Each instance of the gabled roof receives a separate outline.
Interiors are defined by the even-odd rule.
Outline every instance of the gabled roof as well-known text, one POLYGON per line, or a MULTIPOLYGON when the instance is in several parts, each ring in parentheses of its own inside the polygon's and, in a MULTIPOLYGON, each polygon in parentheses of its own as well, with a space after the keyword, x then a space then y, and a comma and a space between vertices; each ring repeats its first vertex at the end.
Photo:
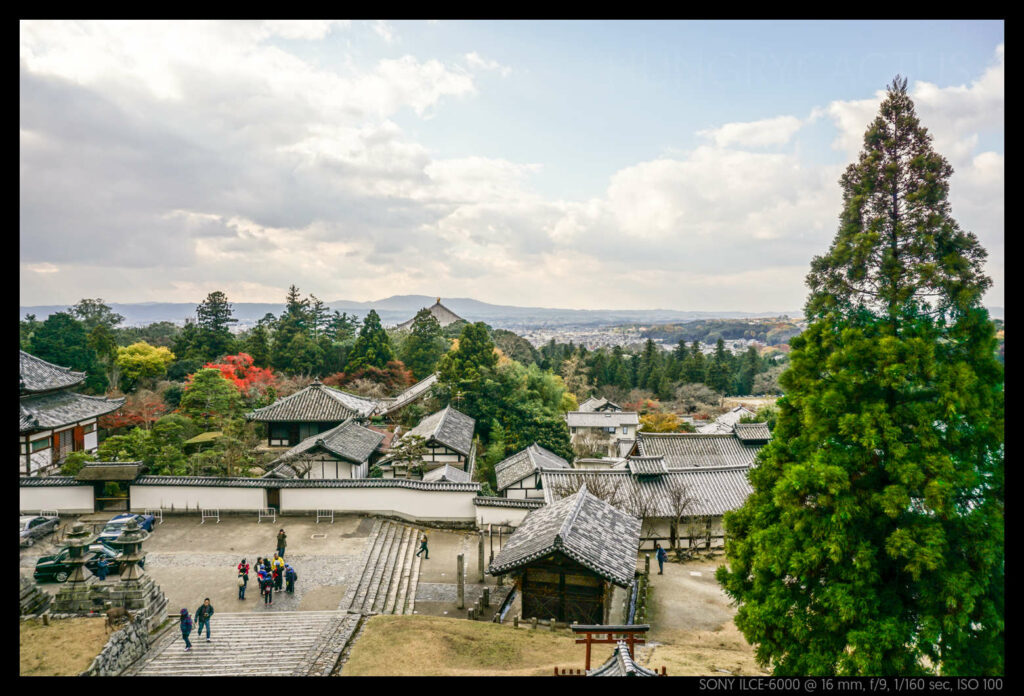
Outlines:
POLYGON ((745 443, 750 442, 759 442, 764 443, 771 439, 771 433, 766 423, 737 423, 734 427, 734 433, 739 440, 745 443))
POLYGON ((540 468, 570 468, 570 464, 566 460, 535 443, 525 449, 508 457, 495 465, 495 472, 499 491, 521 480, 540 468))
POLYGON ((20 398, 20 417, 19 428, 21 433, 56 428, 116 411, 124 404, 126 398, 112 399, 84 395, 68 391, 57 391, 49 393, 27 396, 20 398))
POLYGON ((596 478, 604 479, 605 488, 609 482, 617 493, 617 499, 627 502, 635 499, 644 500, 650 517, 673 517, 677 515, 674 492, 683 491, 690 501, 684 512, 683 516, 718 516, 741 506, 752 491, 747 475, 749 466, 670 469, 662 476, 634 476, 626 469, 595 470, 557 469, 540 471, 546 501, 553 503, 560 500, 559 491, 571 490, 596 478))
POLYGON ((133 462, 86 462, 75 477, 76 481, 134 481, 146 467, 140 460, 133 462))
POLYGON ((20 351, 20 389, 22 394, 43 392, 70 387, 82 383, 87 377, 86 373, 73 371, 69 368, 59 366, 32 355, 24 351, 20 351))
POLYGON ((621 406, 604 398, 591 397, 578 406, 578 411, 583 412, 610 411, 622 411, 621 406))
POLYGON ((248 420, 264 422, 339 422, 351 417, 364 418, 373 412, 378 405, 376 401, 326 386, 316 381, 307 387, 289 396, 282 398, 267 406, 254 410, 246 416, 248 420))
POLYGON ((413 385, 408 388, 393 398, 388 399, 384 399, 378 404, 377 412, 381 415, 386 415, 399 410, 429 393, 430 388, 436 383, 438 376, 436 372, 413 385))
MULTIPOLYGON (((464 320, 441 303, 441 298, 438 297, 436 303, 428 309, 441 326, 445 327, 455 322, 464 320)), ((411 328, 415 320, 415 315, 413 317, 395 327, 401 330, 407 330, 411 328)))
POLYGON ((449 406, 444 409, 424 418, 417 426, 406 433, 403 438, 413 435, 422 437, 428 441, 432 439, 441 444, 466 456, 470 454, 476 420, 449 406))
POLYGON ((737 406, 716 418, 712 423, 697 427, 698 433, 707 434, 731 434, 733 431, 733 426, 737 424, 741 418, 755 415, 755 413, 743 406, 737 406))
POLYGON ((566 417, 569 427, 618 427, 622 425, 639 425, 639 414, 633 411, 591 412, 567 412, 566 417))
POLYGON ((318 449, 327 452, 347 461, 360 464, 366 461, 385 437, 383 433, 360 426, 353 419, 349 419, 330 430, 309 437, 287 451, 271 463, 278 465, 264 476, 268 478, 294 478, 299 474, 289 463, 304 454, 318 449))
POLYGON ((446 464, 424 474, 422 480, 428 482, 442 481, 455 482, 471 482, 471 476, 468 472, 446 464))
POLYGON ((615 584, 626 587, 632 582, 635 572, 641 520, 618 510, 587 492, 584 485, 573 495, 529 513, 509 539, 491 565, 489 571, 493 575, 500 575, 525 566, 538 559, 559 552, 615 584))
POLYGON ((586 676, 598 677, 619 676, 637 676, 644 677, 659 676, 658 673, 634 662, 629 653, 629 648, 625 640, 619 640, 610 658, 601 666, 589 671, 586 676))
POLYGON ((664 463, 663 457, 659 455, 657 456, 636 456, 627 458, 626 462, 626 466, 634 476, 654 476, 666 474, 668 471, 664 463))
POLYGON ((637 451, 642 456, 662 456, 668 469, 682 468, 751 465, 761 445, 759 442, 743 442, 732 434, 672 433, 647 433, 640 431, 637 438, 637 451))

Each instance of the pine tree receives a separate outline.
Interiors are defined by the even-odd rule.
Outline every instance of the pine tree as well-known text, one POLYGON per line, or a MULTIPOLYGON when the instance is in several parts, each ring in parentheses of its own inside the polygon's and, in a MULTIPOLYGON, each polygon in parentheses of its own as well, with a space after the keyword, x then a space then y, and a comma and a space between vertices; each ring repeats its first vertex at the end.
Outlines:
POLYGON ((730 392, 731 370, 723 339, 719 338, 716 343, 715 353, 707 364, 706 375, 704 381, 709 387, 722 394, 730 392))
POLYGON ((230 330, 229 325, 238 321, 232 316, 232 307, 224 293, 220 291, 216 291, 209 294, 206 298, 197 308, 197 332, 195 349, 205 361, 213 361, 234 351, 234 338, 230 330))
POLYGON ((432 373, 440 359, 448 349, 448 342, 443 338, 441 326, 428 309, 424 308, 418 311, 415 317, 409 334, 402 344, 401 359, 407 368, 411 370, 416 380, 422 380, 432 373))
POLYGON ((372 308, 368 313, 364 321, 358 337, 349 356, 345 372, 350 374, 365 366, 370 366, 383 369, 388 362, 395 359, 386 331, 382 327, 379 316, 372 308))
POLYGON ((979 301, 990 284, 981 267, 986 254, 972 234, 960 231, 947 203, 949 163, 931 149, 931 138, 917 120, 904 80, 896 79, 865 135, 863 152, 841 178, 844 202, 839 230, 827 254, 814 259, 808 276, 807 331, 792 340, 791 367, 779 380, 784 388, 772 441, 761 452, 749 476, 753 491, 743 507, 725 516, 729 565, 717 574, 727 593, 740 604, 735 623, 755 647, 758 661, 780 675, 1002 674, 1004 670, 1004 483, 1002 370, 993 357, 994 327, 979 301))
POLYGON ((705 379, 706 365, 706 361, 702 351, 700 340, 695 340, 691 345, 690 352, 685 365, 684 370, 685 378, 688 383, 703 383, 705 379))

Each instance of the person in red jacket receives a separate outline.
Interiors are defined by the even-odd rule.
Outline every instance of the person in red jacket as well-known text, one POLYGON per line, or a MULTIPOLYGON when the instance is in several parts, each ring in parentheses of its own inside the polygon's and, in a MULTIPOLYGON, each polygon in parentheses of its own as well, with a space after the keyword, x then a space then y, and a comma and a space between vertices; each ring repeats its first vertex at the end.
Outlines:
POLYGON ((243 558, 237 567, 238 573, 238 597, 241 601, 245 599, 245 593, 249 579, 249 564, 246 563, 246 559, 243 558))

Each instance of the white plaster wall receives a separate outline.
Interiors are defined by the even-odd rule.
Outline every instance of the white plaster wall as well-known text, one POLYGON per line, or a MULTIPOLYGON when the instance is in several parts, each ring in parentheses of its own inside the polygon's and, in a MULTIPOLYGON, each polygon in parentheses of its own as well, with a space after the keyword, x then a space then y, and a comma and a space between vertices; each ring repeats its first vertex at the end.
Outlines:
POLYGON ((281 488, 280 493, 281 512, 303 512, 321 509, 332 509, 338 511, 393 515, 411 520, 460 521, 473 522, 476 518, 476 508, 471 500, 478 495, 478 491, 429 491, 395 488, 281 488))
POLYGON ((205 486, 131 486, 130 495, 133 511, 162 508, 168 510, 208 509, 233 510, 255 510, 266 507, 266 491, 262 488, 242 488, 205 486))
POLYGON ((75 486, 20 487, 20 510, 32 512, 44 509, 55 509, 63 513, 92 513, 94 509, 94 494, 92 485, 73 485, 75 486))
POLYGON ((476 506, 477 516, 477 522, 478 526, 485 526, 488 524, 493 524, 497 525, 502 524, 518 527, 526 516, 532 509, 478 505, 476 506))
POLYGON ((95 450, 98 446, 98 435, 96 430, 91 432, 84 435, 84 446, 85 450, 91 451, 95 450))

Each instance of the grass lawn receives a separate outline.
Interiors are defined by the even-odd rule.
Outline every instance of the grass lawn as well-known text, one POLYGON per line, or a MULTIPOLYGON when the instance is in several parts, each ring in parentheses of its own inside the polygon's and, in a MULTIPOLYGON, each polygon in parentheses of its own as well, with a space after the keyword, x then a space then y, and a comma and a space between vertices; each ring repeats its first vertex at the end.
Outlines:
POLYGON ((25 676, 76 676, 86 669, 106 644, 108 636, 105 632, 103 618, 74 618, 61 620, 52 620, 50 626, 44 626, 40 620, 22 621, 20 625, 20 675, 25 676))
MULTIPOLYGON (((346 676, 395 676, 418 675, 453 676, 514 675, 520 676, 553 675, 554 667, 583 668, 586 649, 574 642, 574 637, 566 628, 553 633, 545 628, 534 629, 459 619, 413 615, 378 615, 370 618, 341 673, 346 676)), ((601 663, 606 656, 602 654, 596 665, 601 663)))

